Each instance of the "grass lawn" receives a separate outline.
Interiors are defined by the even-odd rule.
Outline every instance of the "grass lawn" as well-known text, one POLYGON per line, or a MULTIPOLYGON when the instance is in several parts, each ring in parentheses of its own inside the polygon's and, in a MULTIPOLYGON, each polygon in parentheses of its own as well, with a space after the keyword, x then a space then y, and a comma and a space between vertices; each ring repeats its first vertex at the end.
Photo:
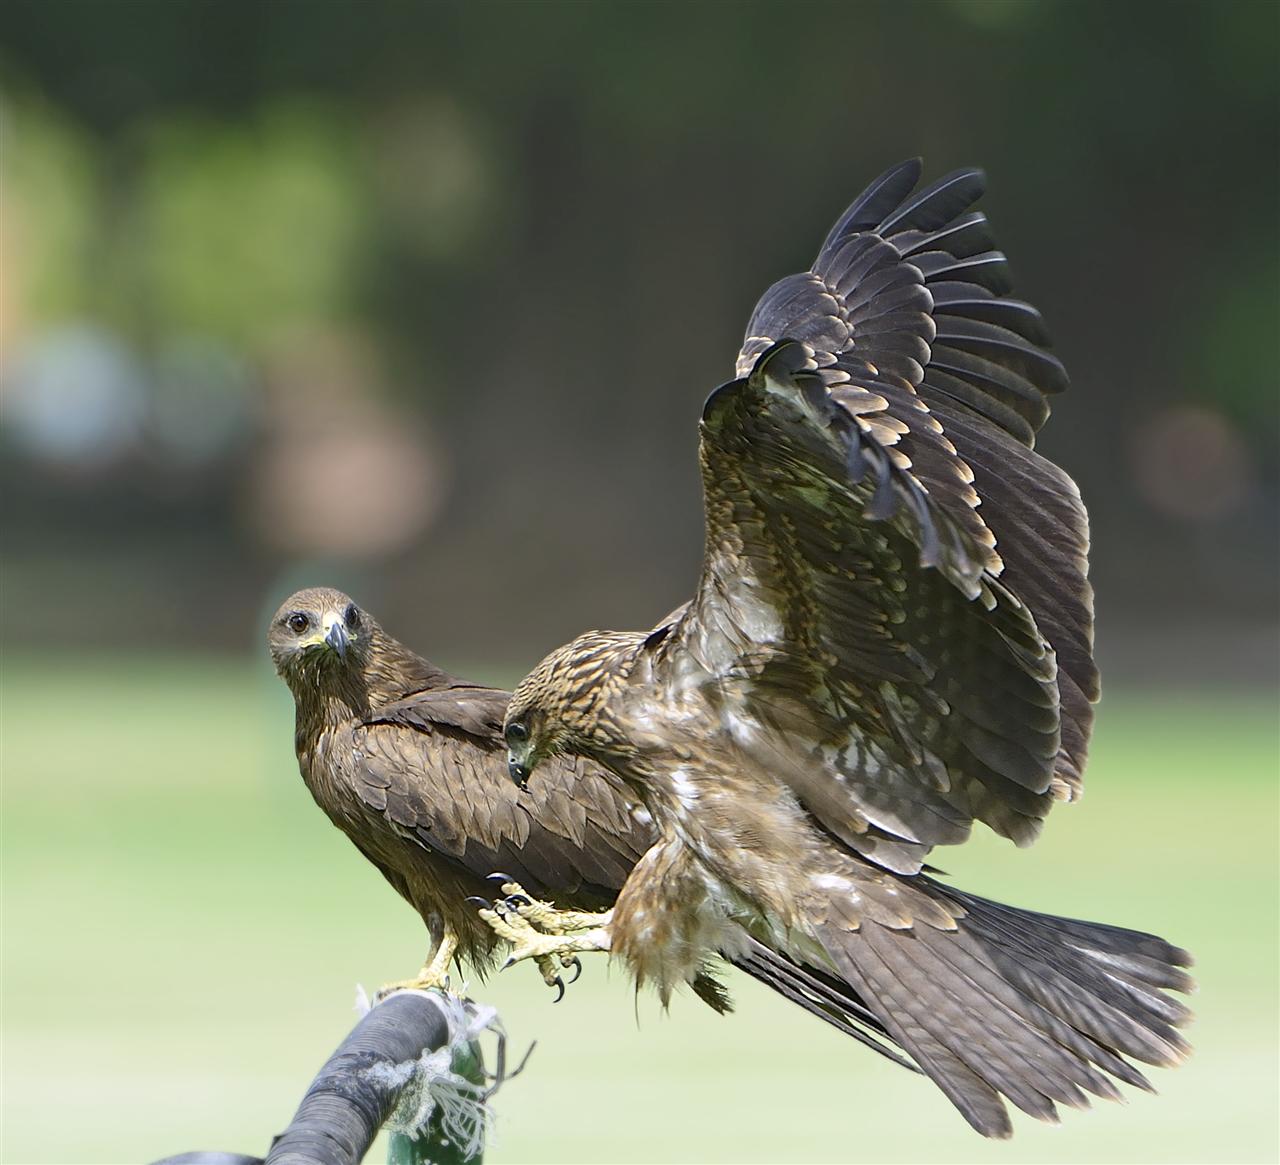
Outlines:
MULTIPOLYGON (((142 1162, 197 1147, 264 1153, 318 1066, 351 1025, 354 984, 374 985, 412 972, 425 950, 417 918, 313 805, 293 766, 290 701, 266 668, 240 662, 118 658, 44 664, 8 657, 3 668, 3 1161, 8 1162, 142 1162)), ((472 990, 499 1007, 516 1049, 538 1039, 528 1070, 498 1097, 499 1131, 489 1161, 1244 1162, 1277 1160, 1276 829, 1277 740, 1274 696, 1108 693, 1083 803, 1057 809, 1040 844, 1023 852, 988 836, 935 858, 961 886, 1029 907, 1154 930, 1191 949, 1198 959, 1194 1057, 1177 1072, 1152 1070, 1161 1093, 1067 1115, 1058 1129, 1021 1117, 1012 1143, 986 1142, 972 1133, 931 1084, 888 1065, 766 991, 735 977, 738 1014, 720 1019, 687 996, 667 1016, 598 959, 557 1007, 531 968, 518 968, 472 990)))

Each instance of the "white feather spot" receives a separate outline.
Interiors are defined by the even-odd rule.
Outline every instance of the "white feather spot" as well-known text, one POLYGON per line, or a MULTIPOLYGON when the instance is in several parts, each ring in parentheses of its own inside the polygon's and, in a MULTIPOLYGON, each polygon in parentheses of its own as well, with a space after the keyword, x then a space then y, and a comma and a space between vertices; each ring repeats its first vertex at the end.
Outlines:
POLYGON ((829 874, 821 874, 811 877, 811 884, 818 889, 838 892, 847 892, 853 890, 853 883, 845 877, 829 874))
POLYGON ((747 746, 755 741, 757 734, 757 725, 753 722, 740 716, 736 712, 728 711, 725 716, 725 725, 736 744, 747 746))
POLYGON ((697 807, 699 799, 699 793, 686 771, 681 769, 676 769, 672 774, 672 782, 674 790, 682 806, 687 810, 693 810, 697 807))

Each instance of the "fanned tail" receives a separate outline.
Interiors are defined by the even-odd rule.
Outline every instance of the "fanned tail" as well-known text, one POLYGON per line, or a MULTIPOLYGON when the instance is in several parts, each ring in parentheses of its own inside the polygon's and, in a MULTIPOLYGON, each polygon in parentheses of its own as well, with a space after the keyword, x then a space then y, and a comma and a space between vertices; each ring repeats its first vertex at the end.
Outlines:
POLYGON ((1118 1100, 1114 1078, 1149 1091, 1152 1085, 1125 1057, 1165 1067, 1179 1063, 1190 1050, 1177 1029, 1191 1017, 1187 1008, 1164 992, 1191 990, 1190 955, 1154 935, 1017 909, 922 880, 918 884, 941 899, 958 919, 954 931, 919 923, 900 930, 866 920, 856 931, 824 926, 819 936, 843 980, 980 1134, 1007 1138, 1012 1130, 1002 1096, 1040 1120, 1057 1121, 1057 1103, 1087 1108, 1090 1094, 1118 1100))

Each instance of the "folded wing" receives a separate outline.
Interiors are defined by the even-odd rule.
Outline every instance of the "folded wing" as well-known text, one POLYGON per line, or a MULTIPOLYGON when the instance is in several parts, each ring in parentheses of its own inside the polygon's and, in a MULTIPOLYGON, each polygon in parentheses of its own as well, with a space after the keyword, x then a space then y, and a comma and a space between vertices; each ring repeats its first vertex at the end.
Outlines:
POLYGON ((608 906, 650 841, 649 829, 636 820, 623 798, 596 767, 585 761, 566 759, 548 762, 544 776, 528 791, 520 792, 508 777, 500 729, 509 693, 489 688, 454 689, 421 693, 379 709, 356 735, 361 800, 372 809, 384 815, 397 832, 482 879, 502 870, 534 893, 579 906, 608 906))

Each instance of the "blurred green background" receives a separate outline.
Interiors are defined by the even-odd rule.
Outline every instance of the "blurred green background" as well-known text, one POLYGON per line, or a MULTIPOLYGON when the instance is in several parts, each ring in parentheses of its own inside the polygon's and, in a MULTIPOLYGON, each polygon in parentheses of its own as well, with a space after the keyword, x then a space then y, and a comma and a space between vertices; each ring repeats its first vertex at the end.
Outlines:
POLYGON ((343 585, 403 639, 461 673, 501 683, 586 626, 647 626, 690 593, 701 548, 694 424, 703 396, 728 375, 751 304, 770 281, 807 263, 837 212, 881 168, 921 152, 931 175, 976 162, 990 172, 989 213, 1023 295, 1042 308, 1073 379, 1040 443, 1079 480, 1093 515, 1100 654, 1108 686, 1084 803, 1062 810, 1029 854, 984 838, 940 861, 965 885, 1031 907, 1158 930, 1198 955, 1197 1057, 1146 1095, 993 1145, 974 1137, 938 1094, 744 983, 739 1016, 721 1021, 686 999, 666 1018, 598 964, 556 1009, 531 971, 480 986, 518 1041, 540 1040, 529 1071, 503 1093, 495 1160, 1272 1161, 1276 1159, 1277 610, 1280 33, 1274 4, 959 0, 824 4, 477 4, 7 1, 0 13, 0 705, 3 739, 3 1161, 141 1161, 194 1146, 262 1151, 349 1023, 352 987, 407 974, 424 952, 416 919, 311 804, 292 763, 289 700, 261 657, 264 616, 296 585, 343 585))
MULTIPOLYGON (((264 1153, 321 1063, 353 1023, 353 990, 410 974, 426 951, 419 921, 314 806, 296 774, 290 739, 290 699, 266 666, 171 657, 95 659, 74 671, 21 656, 5 667, 4 1150, 6 1162, 142 1162, 194 1146, 264 1153), (195 717, 209 725, 192 744, 195 717)), ((1276 887, 1271 859, 1276 824, 1274 705, 1259 693, 1189 692, 1174 696, 1122 691, 1107 699, 1086 799, 1059 810, 1036 849, 1019 852, 987 835, 940 858, 958 885, 1026 906, 1158 931, 1197 955, 1193 1058, 1176 1071, 1151 1070, 1160 1094, 1067 1114, 1057 1129, 1020 1116, 1012 1142, 986 1142, 972 1133, 934 1086, 887 1063, 735 974, 738 1014, 718 1018, 690 995, 677 998, 668 1017, 602 960, 585 960, 583 976, 558 1007, 532 968, 517 967, 472 990, 499 1008, 517 1051, 538 1040, 527 1070, 500 1093, 494 1162, 1270 1162, 1276 1160, 1276 887)))

